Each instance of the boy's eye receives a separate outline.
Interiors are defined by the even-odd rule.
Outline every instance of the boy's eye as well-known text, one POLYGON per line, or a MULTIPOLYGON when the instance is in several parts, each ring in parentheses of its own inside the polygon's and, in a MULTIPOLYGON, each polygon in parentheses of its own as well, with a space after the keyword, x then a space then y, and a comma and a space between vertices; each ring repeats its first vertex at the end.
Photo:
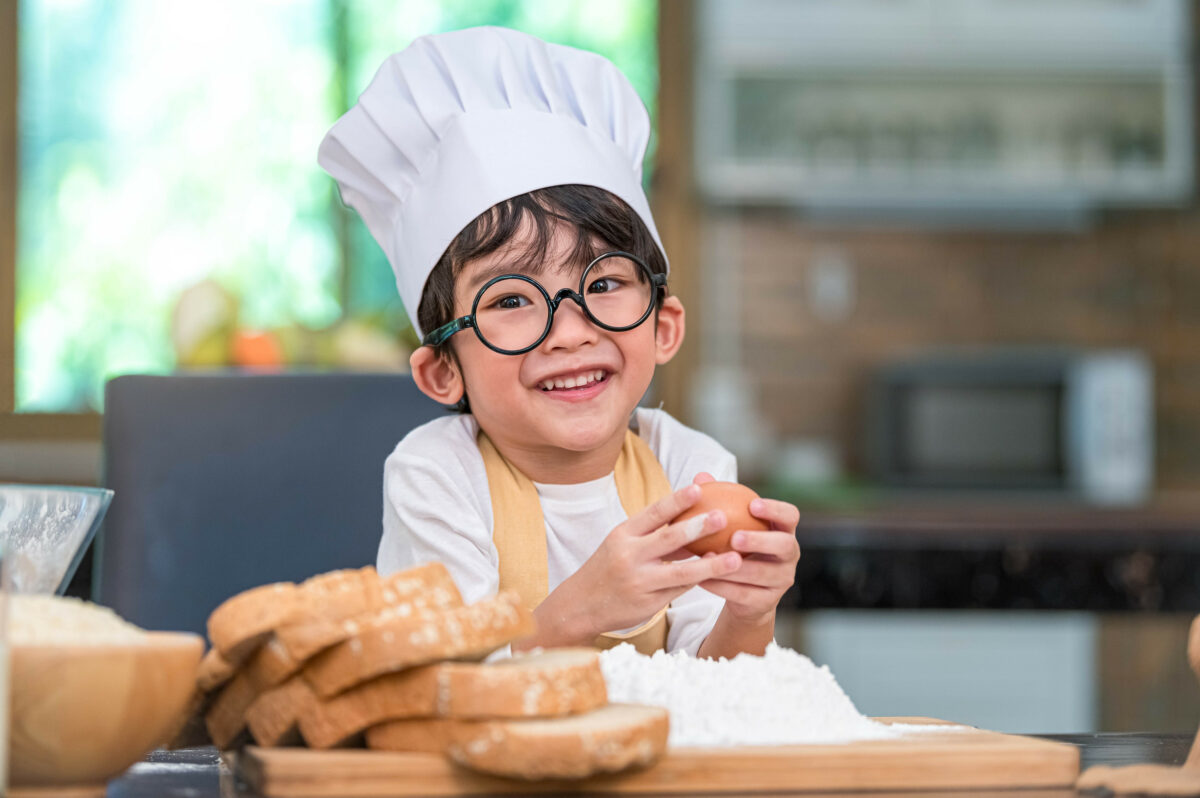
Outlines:
POLYGON ((493 305, 494 307, 505 310, 522 308, 530 304, 529 300, 525 297, 514 294, 510 294, 497 298, 493 305))
POLYGON ((597 293, 604 293, 613 291, 619 288, 619 282, 613 278, 609 277, 596 279, 592 281, 587 288, 588 294, 597 293))

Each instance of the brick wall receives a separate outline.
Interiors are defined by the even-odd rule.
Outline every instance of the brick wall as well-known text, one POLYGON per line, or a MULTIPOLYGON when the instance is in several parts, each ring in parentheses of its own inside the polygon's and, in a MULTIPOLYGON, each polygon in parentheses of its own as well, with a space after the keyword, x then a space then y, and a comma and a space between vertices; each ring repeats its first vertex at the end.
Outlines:
MULTIPOLYGON (((1181 211, 1127 211, 1110 213, 1085 232, 946 231, 827 228, 806 225, 785 211, 710 211, 703 226, 707 239, 727 242, 720 257, 741 272, 741 356, 758 392, 758 405, 779 435, 830 437, 839 443, 852 473, 861 468, 859 432, 864 381, 874 364, 928 347, 949 344, 1051 344, 1136 347, 1147 353, 1155 366, 1157 474, 1160 489, 1200 488, 1200 209, 1181 211), (837 252, 850 260, 855 283, 854 306, 842 321, 823 321, 813 314, 807 273, 820 253, 837 252)), ((703 317, 708 325, 734 298, 710 299, 703 317)))

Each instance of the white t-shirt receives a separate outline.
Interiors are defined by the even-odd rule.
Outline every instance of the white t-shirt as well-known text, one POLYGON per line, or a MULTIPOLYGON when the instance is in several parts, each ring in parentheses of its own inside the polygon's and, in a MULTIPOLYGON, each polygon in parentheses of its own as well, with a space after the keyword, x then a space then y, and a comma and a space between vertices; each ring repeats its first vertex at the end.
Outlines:
MULTIPOLYGON (((383 531, 376 567, 383 575, 437 559, 445 564, 468 604, 497 593, 499 555, 493 541, 493 520, 486 472, 476 441, 478 426, 473 416, 464 413, 437 419, 411 431, 397 446, 385 462, 383 531)), ((612 473, 605 477, 580 484, 536 484, 546 525, 549 588, 551 592, 594 553, 614 527, 626 520, 612 473)), ((675 490, 688 486, 698 472, 705 471, 722 481, 737 481, 735 457, 710 437, 683 425, 662 410, 637 408, 630 425, 651 448, 675 490)), ((724 603, 722 599, 697 586, 674 600, 668 610, 669 630, 667 649, 685 650, 694 655, 711 630, 724 603)))

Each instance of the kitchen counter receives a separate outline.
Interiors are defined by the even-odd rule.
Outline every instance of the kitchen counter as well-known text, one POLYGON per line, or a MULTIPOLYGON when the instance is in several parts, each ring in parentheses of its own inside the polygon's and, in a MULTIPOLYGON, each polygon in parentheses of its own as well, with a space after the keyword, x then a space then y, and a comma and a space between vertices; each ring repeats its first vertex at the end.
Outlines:
MULTIPOLYGON (((215 749, 210 747, 167 751, 156 751, 108 785, 107 798, 224 798, 255 795, 239 784, 222 764, 215 749)), ((1046 738, 1075 744, 1081 748, 1081 768, 1098 764, 1123 765, 1145 762, 1178 765, 1186 759, 1192 738, 1189 734, 1128 733, 1077 735, 1046 735, 1046 738)), ((1073 789, 1039 790, 1035 793, 1043 798, 1077 796, 1073 789)), ((1032 794, 1027 792, 997 791, 987 793, 972 791, 970 795, 1010 796, 1032 794)), ((892 793, 870 792, 872 798, 885 798, 892 793)), ((956 792, 938 792, 947 798, 961 794, 956 792)), ((911 793, 895 793, 896 796, 911 796, 911 793)), ((855 793, 838 793, 843 797, 855 793)))
POLYGON ((1200 612, 1200 500, 1189 494, 1161 497, 1144 507, 1115 509, 1014 497, 882 500, 848 509, 802 509, 797 534, 803 551, 795 586, 783 605, 802 610, 823 608, 1056 610, 1200 612))

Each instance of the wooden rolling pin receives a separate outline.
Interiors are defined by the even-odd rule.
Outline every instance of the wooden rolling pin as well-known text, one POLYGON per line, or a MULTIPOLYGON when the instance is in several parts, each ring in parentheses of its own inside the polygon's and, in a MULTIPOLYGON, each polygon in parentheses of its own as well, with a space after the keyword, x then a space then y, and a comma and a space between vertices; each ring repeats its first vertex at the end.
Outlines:
MULTIPOLYGON (((1076 785, 1080 791, 1106 789, 1118 795, 1136 794, 1180 796, 1200 796, 1200 730, 1198 730, 1187 759, 1181 767, 1145 764, 1122 767, 1097 766, 1090 768, 1081 775, 1076 785)), ((1187 650, 1189 665, 1200 682, 1200 616, 1196 616, 1190 628, 1187 650)))
MULTIPOLYGON (((1191 625, 1188 644, 1188 658, 1191 669, 1200 682, 1200 616, 1196 617, 1191 625)), ((1193 742, 1189 755, 1183 766, 1184 769, 1193 770, 1200 770, 1200 730, 1198 730, 1197 735, 1193 742)))

